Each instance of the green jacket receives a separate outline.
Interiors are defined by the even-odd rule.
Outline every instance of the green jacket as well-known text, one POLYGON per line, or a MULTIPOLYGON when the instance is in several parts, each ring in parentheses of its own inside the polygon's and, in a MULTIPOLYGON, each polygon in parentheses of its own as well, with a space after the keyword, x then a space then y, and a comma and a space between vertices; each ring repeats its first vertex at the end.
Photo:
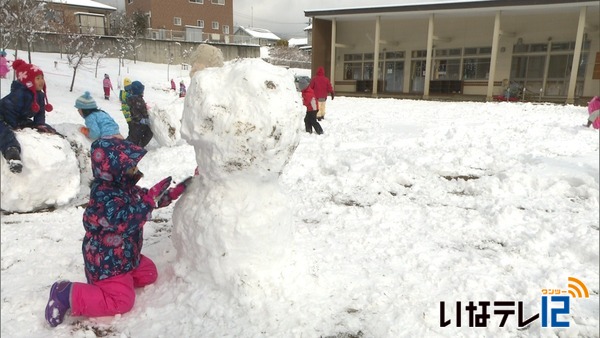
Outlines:
POLYGON ((121 110, 123 114, 123 115, 128 123, 132 121, 131 116, 130 108, 128 104, 127 103, 127 98, 129 95, 127 89, 123 89, 125 90, 121 90, 119 94, 119 98, 121 103, 121 110))

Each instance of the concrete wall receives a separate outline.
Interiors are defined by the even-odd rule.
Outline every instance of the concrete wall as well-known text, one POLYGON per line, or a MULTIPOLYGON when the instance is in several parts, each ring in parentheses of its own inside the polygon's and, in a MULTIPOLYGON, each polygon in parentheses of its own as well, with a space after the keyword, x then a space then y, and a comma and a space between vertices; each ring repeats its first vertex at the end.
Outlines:
MULTIPOLYGON (((170 54, 172 64, 190 63, 187 57, 202 43, 190 42, 180 42, 160 40, 155 40, 141 39, 135 44, 139 46, 134 54, 126 55, 126 59, 134 59, 138 61, 168 64, 170 54)), ((210 44, 222 50, 225 62, 237 58, 260 58, 260 47, 256 45, 213 44, 210 44)), ((60 37, 56 34, 44 34, 32 44, 32 51, 39 52, 60 53, 65 51, 61 49, 60 37)), ((98 37, 97 44, 97 51, 105 51, 113 49, 118 42, 114 37, 98 37)), ((107 58, 116 56, 108 54, 107 58)), ((14 48, 14 46, 9 46, 9 48, 14 48)))

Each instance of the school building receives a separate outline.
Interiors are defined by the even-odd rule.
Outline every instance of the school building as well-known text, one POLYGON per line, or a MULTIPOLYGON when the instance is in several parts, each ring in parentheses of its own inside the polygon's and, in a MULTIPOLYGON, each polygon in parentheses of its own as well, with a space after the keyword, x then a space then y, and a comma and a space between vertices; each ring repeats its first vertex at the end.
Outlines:
POLYGON ((314 76, 317 67, 323 66, 337 92, 376 97, 388 95, 415 95, 426 99, 433 95, 457 94, 478 96, 490 100, 506 94, 506 88, 518 84, 523 95, 543 101, 549 100, 569 103, 600 94, 600 2, 579 0, 490 0, 478 1, 312 10, 305 11, 305 16, 312 18, 312 71, 314 76))

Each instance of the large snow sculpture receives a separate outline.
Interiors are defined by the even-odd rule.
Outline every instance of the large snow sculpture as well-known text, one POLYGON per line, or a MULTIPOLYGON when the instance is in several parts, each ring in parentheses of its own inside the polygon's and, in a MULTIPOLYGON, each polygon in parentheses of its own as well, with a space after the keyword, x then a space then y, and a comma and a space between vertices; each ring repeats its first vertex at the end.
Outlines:
MULTIPOLYGON (((295 90, 293 74, 285 69, 271 65, 259 59, 246 59, 227 62, 221 67, 200 68, 193 76, 185 101, 182 122, 182 137, 194 146, 200 173, 175 207, 173 239, 177 252, 176 274, 192 283, 210 284, 225 291, 236 293, 242 285, 263 287, 280 272, 292 240, 291 215, 288 200, 278 181, 279 174, 292 155, 298 143, 303 111, 300 95, 295 90)), ((201 58, 192 64, 204 64, 201 58)))

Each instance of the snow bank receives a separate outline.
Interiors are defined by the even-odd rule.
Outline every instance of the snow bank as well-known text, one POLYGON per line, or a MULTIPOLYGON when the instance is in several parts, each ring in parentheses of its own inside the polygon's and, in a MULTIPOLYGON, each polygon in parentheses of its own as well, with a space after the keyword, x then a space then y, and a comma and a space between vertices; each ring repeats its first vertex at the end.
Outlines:
POLYGON ((21 145, 22 151, 23 171, 18 174, 10 172, 7 162, 3 159, 0 161, 1 165, 0 172, 1 177, 0 186, 1 196, 0 201, 2 210, 13 212, 30 212, 38 210, 66 205, 78 194, 80 185, 80 172, 77 158, 68 140, 55 135, 40 133, 32 129, 24 129, 15 133, 21 145), (50 176, 53 180, 47 180, 50 176))

